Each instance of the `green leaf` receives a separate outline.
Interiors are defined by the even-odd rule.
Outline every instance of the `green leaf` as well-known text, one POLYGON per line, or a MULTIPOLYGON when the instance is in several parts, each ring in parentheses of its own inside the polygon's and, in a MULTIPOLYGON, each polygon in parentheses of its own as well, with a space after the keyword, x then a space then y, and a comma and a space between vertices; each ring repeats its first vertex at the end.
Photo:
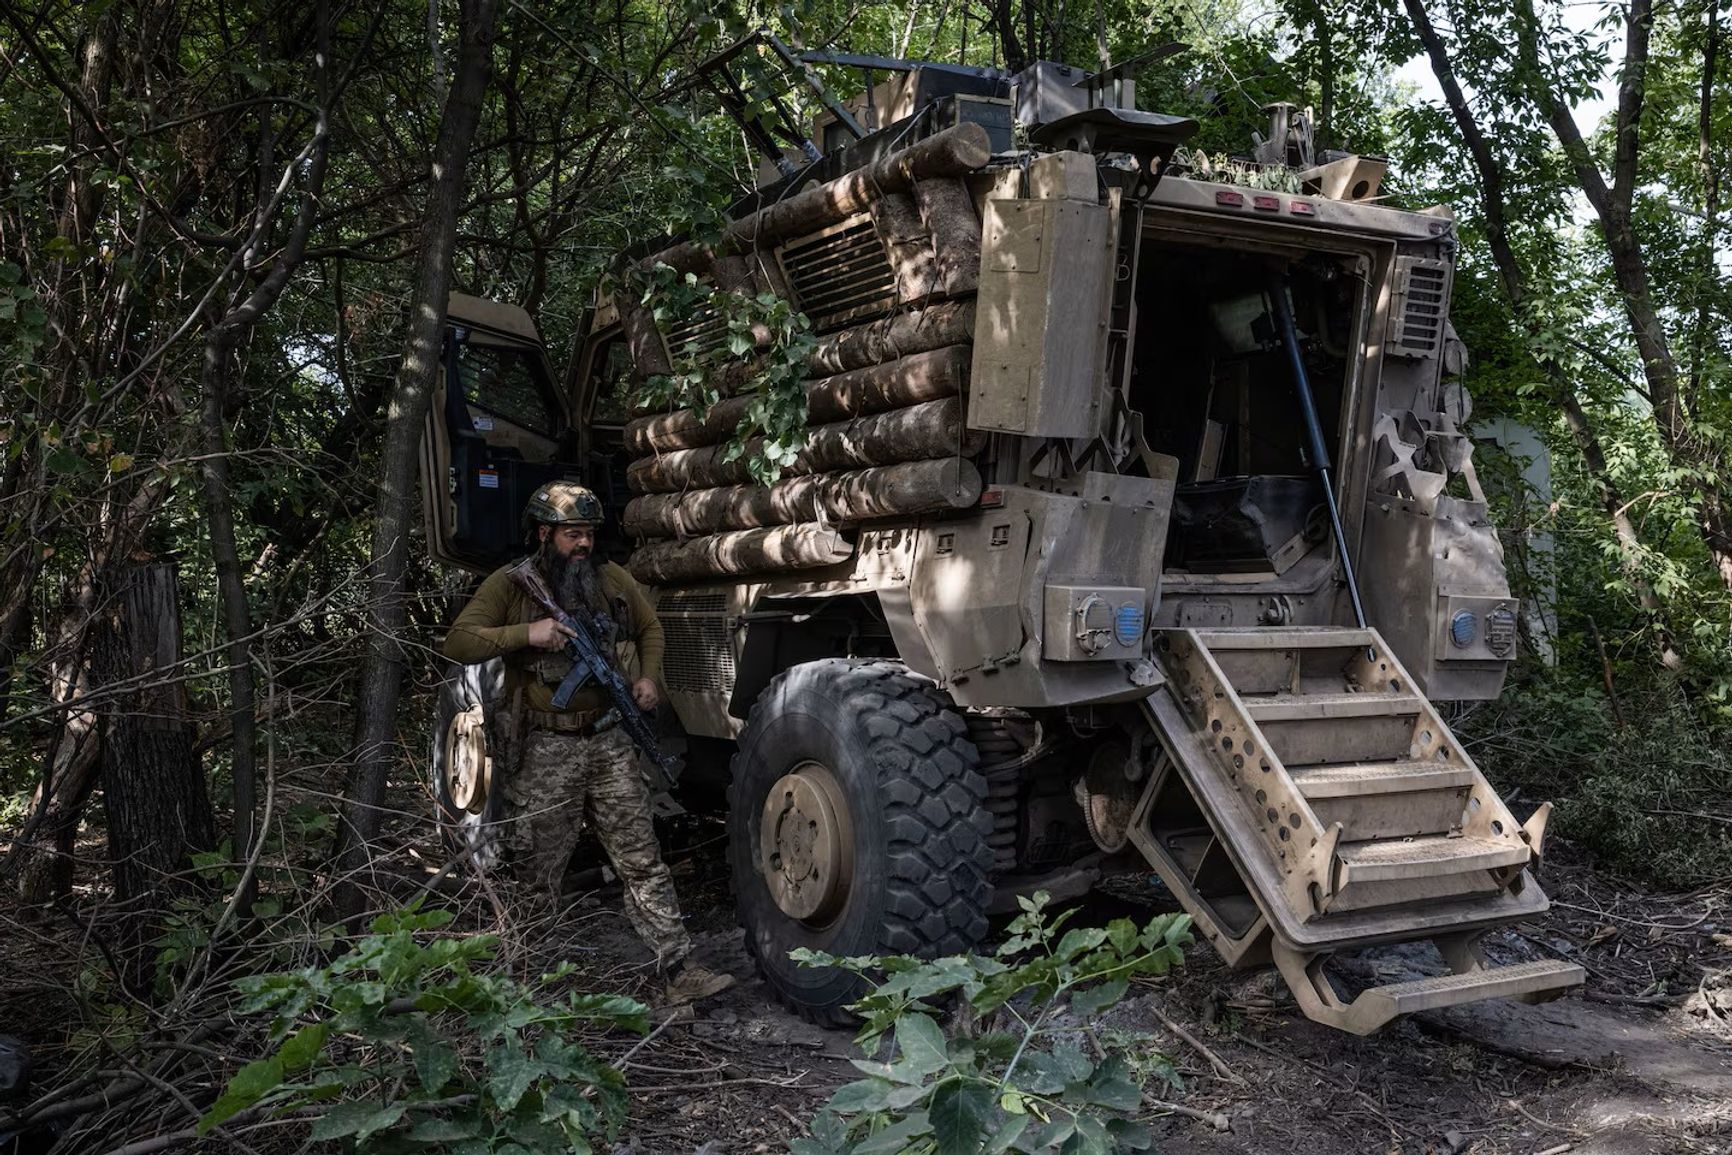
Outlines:
POLYGON ((455 1075, 458 1064, 458 1056, 455 1050, 446 1044, 434 1042, 421 1044, 414 1049, 414 1065, 423 1089, 430 1093, 436 1093, 443 1089, 455 1075))
POLYGON ((1149 1150, 1153 1145, 1153 1135, 1145 1125, 1127 1119, 1112 1119, 1106 1125, 1106 1129, 1118 1148, 1122 1150, 1136 1151, 1149 1150))
POLYGON ((909 1069, 925 1074, 932 1074, 944 1068, 948 1061, 947 1046, 942 1031, 933 1020, 919 1013, 911 1013, 898 1020, 895 1030, 896 1042, 909 1069))
POLYGON ((1032 1116, 1025 1114, 1014 1114, 1005 1120, 984 1146, 983 1151, 986 1155, 997 1155, 1008 1150, 1016 1142, 1031 1123, 1032 1116))
POLYGON ((525 1052, 520 1042, 514 1039, 493 1048, 488 1054, 486 1062, 490 1072, 489 1091, 500 1108, 505 1111, 513 1110, 524 1094, 544 1070, 543 1064, 525 1052))
POLYGON ((251 1106, 282 1084, 284 1069, 281 1059, 274 1056, 269 1059, 254 1061, 242 1067, 230 1081, 224 1093, 196 1125, 199 1135, 206 1134, 241 1111, 251 1106))
POLYGON ((1094 1071, 1094 1065, 1079 1047, 1070 1043, 1063 1043, 1054 1047, 1051 1053, 1053 1059, 1068 1080, 1072 1082, 1081 1082, 1090 1078, 1094 1071))
POLYGON ((62 446, 48 454, 46 460, 47 467, 54 472, 68 474, 81 474, 89 471, 89 463, 75 451, 68 447, 62 446))
POLYGON ((964 1080, 951 1080, 940 1085, 933 1095, 929 1116, 939 1155, 973 1155, 980 1149, 987 1122, 993 1114, 993 1096, 990 1089, 982 1083, 964 1080))
POLYGON ((1092 1116, 1079 1114, 1074 1120, 1075 1132, 1061 1149, 1061 1155, 1114 1155, 1114 1144, 1103 1123, 1092 1116))
POLYGON ((828 1110, 844 1114, 881 1111, 887 1109, 889 1102, 889 1094, 895 1085, 886 1079, 874 1077, 846 1084, 837 1090, 826 1105, 828 1110))
POLYGON ((1086 951, 1094 949, 1106 941, 1106 931, 1101 928, 1078 928, 1069 931, 1064 935, 1055 951, 1055 956, 1061 961, 1069 961, 1086 951))
POLYGON ((1098 1077, 1089 1085, 1086 1095, 1090 1102, 1113 1110, 1125 1112, 1135 1111, 1140 1105, 1142 1100, 1140 1089, 1123 1074, 1102 1078, 1098 1077))
POLYGON ((408 1139, 415 1142, 440 1143, 459 1141, 476 1137, 480 1123, 474 1119, 456 1119, 428 1118, 417 1122, 406 1135, 408 1139))
POLYGON ((276 1059, 281 1063, 282 1072, 295 1072, 310 1066, 322 1051, 329 1029, 328 1024, 318 1023, 303 1028, 284 1042, 277 1052, 276 1059))
POLYGON ((1128 980, 1121 978, 1116 978, 1072 995, 1072 1006, 1076 1013, 1091 1018, 1120 1001, 1128 990, 1128 980))
POLYGON ((932 1129, 925 1111, 913 1112, 906 1118, 865 1139, 854 1147, 852 1155, 901 1155, 911 1145, 909 1141, 931 1133, 932 1129))
POLYGON ((405 1114, 405 1106, 399 1102, 382 1106, 371 1101, 341 1103, 313 1124, 308 1137, 314 1141, 329 1140, 353 1136, 358 1141, 395 1124, 405 1114))

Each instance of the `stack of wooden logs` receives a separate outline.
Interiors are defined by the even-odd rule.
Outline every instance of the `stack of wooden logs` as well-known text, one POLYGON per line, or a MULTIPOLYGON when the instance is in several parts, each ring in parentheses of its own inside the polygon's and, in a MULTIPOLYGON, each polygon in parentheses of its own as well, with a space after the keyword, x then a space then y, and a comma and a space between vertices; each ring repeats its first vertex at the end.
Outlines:
MULTIPOLYGON (((894 311, 821 336, 808 360, 806 445, 777 483, 753 484, 744 455, 729 456, 728 443, 754 399, 728 395, 707 410, 686 409, 638 417, 625 430, 629 484, 636 495, 625 511, 624 529, 641 542, 628 566, 641 581, 665 584, 829 566, 848 560, 854 548, 845 530, 856 523, 973 505, 981 493, 981 477, 970 459, 981 444, 965 427, 965 407, 980 252, 980 223, 964 177, 990 158, 985 132, 976 125, 959 125, 838 179, 771 205, 730 225, 709 250, 685 243, 648 258, 734 289, 787 293, 773 256, 775 247, 868 213, 895 280, 894 311)), ((625 306, 621 316, 640 374, 669 371, 668 351, 644 309, 625 306)), ((744 375, 720 378, 726 395, 744 375)))

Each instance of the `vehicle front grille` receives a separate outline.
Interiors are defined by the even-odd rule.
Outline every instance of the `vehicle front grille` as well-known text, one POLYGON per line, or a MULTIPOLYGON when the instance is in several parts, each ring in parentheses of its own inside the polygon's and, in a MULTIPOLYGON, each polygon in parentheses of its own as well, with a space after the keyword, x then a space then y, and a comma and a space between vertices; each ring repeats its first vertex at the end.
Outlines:
POLYGON ((724 595, 697 595, 693 598, 715 599, 716 612, 702 613, 657 611, 664 630, 665 647, 663 665, 663 678, 668 690, 699 693, 731 690, 735 673, 735 661, 732 642, 721 608, 724 595))

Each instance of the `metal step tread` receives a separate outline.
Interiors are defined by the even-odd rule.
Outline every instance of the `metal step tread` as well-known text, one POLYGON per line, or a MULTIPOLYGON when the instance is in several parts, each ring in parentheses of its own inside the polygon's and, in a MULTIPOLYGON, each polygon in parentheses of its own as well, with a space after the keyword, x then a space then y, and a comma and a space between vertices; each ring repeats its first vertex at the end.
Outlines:
POLYGON ((1525 864, 1530 858, 1529 847, 1514 839, 1427 835, 1413 838, 1377 840, 1339 844, 1336 852, 1343 871, 1343 884, 1389 880, 1444 873, 1457 873, 1525 864))
POLYGON ((1338 718, 1416 716, 1422 712, 1422 699, 1412 694, 1341 692, 1337 693, 1283 693, 1265 696, 1242 696, 1241 701, 1252 719, 1259 722, 1338 718))
POLYGON ((1464 765, 1435 761, 1399 761, 1393 762, 1324 765, 1289 769, 1290 776, 1306 799, 1338 798, 1472 787, 1476 777, 1473 768, 1464 765))
POLYGON ((1581 966, 1561 960, 1546 959, 1408 981, 1367 989, 1354 1003, 1387 1001, 1392 1016, 1487 999, 1556 991, 1585 982, 1585 971, 1581 966))
POLYGON ((1298 648, 1330 648, 1368 646, 1375 642, 1373 631, 1351 627, 1245 627, 1236 629, 1201 629, 1193 631, 1197 641, 1209 650, 1276 650, 1298 648))

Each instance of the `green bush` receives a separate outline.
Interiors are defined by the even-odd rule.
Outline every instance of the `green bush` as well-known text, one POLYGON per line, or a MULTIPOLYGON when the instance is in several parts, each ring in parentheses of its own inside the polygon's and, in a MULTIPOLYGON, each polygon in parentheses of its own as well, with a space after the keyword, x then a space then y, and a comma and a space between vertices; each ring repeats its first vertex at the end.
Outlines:
POLYGON ((298 1113, 311 1119, 311 1140, 343 1140, 356 1152, 418 1151, 476 1155, 490 1152, 561 1151, 589 1153, 592 1138, 614 1139, 627 1111, 623 1075, 594 1057, 571 1033, 580 1027, 647 1030, 647 1008, 628 997, 551 992, 570 971, 561 968, 531 985, 473 969, 496 953, 496 936, 436 937, 421 943, 416 935, 448 924, 450 912, 412 910, 377 918, 371 933, 327 966, 241 979, 241 1014, 273 1016, 269 1031, 275 1052, 242 1068, 199 1124, 202 1133, 238 1117, 298 1113))
POLYGON ((1732 827, 1725 819, 1725 800, 1732 795, 1732 762, 1726 725, 1712 707, 1694 699, 1682 687, 1666 685, 1626 696, 1621 704, 1626 726, 1619 728, 1604 692, 1587 691, 1564 670, 1531 671, 1498 702, 1468 715, 1459 728, 1472 754, 1502 792, 1518 789, 1531 801, 1552 800, 1557 806, 1551 829, 1593 853, 1601 865, 1625 876, 1671 888, 1690 888, 1732 875, 1732 827))
POLYGON ((1132 976, 1162 974, 1182 961, 1182 948, 1191 943, 1188 915, 1161 915, 1141 930, 1125 918, 1101 928, 1060 931, 1070 912, 1049 919, 1046 893, 1027 900, 994 957, 956 956, 926 962, 905 956, 841 958, 802 948, 791 956, 802 965, 839 967, 864 976, 874 988, 851 1007, 864 1022, 857 1040, 869 1056, 894 1039, 890 1061, 855 1060, 865 1078, 839 1088, 810 1126, 811 1136, 791 1143, 793 1155, 969 1155, 1015 1151, 1091 1155, 1150 1149, 1149 1130, 1133 1118, 1144 1101, 1139 1079, 1149 1072, 1171 1072, 1171 1065, 1122 1034, 1095 1031, 1092 1021, 1126 995, 1132 976), (957 1007, 951 1035, 941 1030, 936 999, 953 998, 957 1007))

